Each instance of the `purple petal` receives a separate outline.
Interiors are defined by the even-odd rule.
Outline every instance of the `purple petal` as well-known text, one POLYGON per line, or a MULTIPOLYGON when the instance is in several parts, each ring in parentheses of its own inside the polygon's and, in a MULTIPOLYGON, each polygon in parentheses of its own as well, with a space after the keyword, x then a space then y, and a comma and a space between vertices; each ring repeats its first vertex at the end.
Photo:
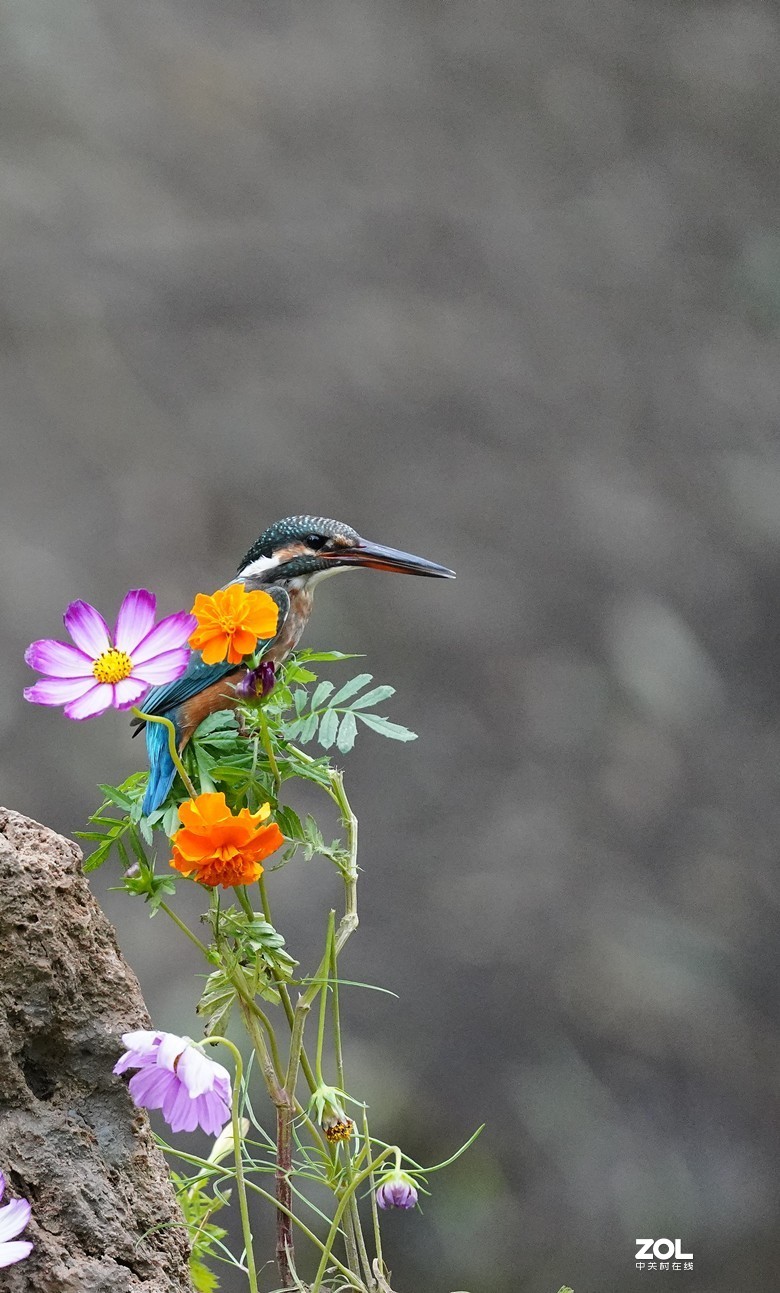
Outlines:
POLYGON ((121 1074, 131 1067, 138 1068, 156 1064, 159 1045, 163 1034, 159 1032, 153 1032, 145 1030, 138 1030, 122 1035, 122 1041, 126 1048, 126 1052, 119 1059, 113 1070, 114 1074, 121 1074))
POLYGON ((231 1107, 214 1090, 197 1097, 195 1102, 198 1109, 198 1120, 201 1127, 207 1134, 217 1136, 231 1117, 231 1107))
POLYGON ((197 1101, 192 1099, 184 1085, 179 1084, 177 1092, 169 1091, 162 1108, 163 1116, 174 1132, 194 1130, 198 1123, 198 1112, 197 1101))
POLYGON ((77 647, 88 654, 94 660, 111 647, 110 633, 105 621, 96 609, 86 602, 76 601, 69 605, 64 616, 64 623, 77 647))
POLYGON ((73 700, 65 706, 65 713, 68 718, 79 721, 84 720, 102 713, 112 704, 113 696, 113 685, 103 683, 95 685, 78 699, 73 700))
POLYGON ((23 1230, 30 1220, 31 1206, 27 1200, 17 1199, 0 1208, 0 1243, 14 1238, 23 1230))
POLYGON ((185 612, 178 612, 162 619, 133 651, 132 656, 134 665, 141 664, 163 653, 185 646, 190 636, 198 625, 195 617, 185 612))
POLYGON ((36 641, 30 644, 25 653, 25 660, 28 665, 42 673, 58 678, 93 678, 92 659, 76 648, 55 640, 46 639, 36 641))
POLYGON ((141 1069, 131 1078, 128 1084, 128 1089, 135 1104, 139 1106, 151 1109, 162 1108, 170 1091, 177 1089, 180 1085, 175 1075, 169 1071, 153 1066, 141 1069))
POLYGON ((180 1058, 177 1068, 177 1073, 180 1079, 185 1085, 191 1098, 195 1098, 213 1089, 217 1078, 229 1080, 229 1074, 222 1066, 205 1056, 195 1046, 188 1046, 180 1058))
POLYGON ((186 1038, 168 1033, 163 1033, 159 1049, 157 1062, 160 1066, 172 1072, 176 1071, 178 1059, 190 1044, 186 1038))
POLYGON ((148 686, 159 685, 173 680, 181 676, 186 670, 192 653, 188 647, 182 647, 161 654, 139 664, 134 663, 132 677, 143 680, 148 686))
POLYGON ((139 1030, 134 1030, 121 1035, 121 1041, 128 1051, 132 1051, 148 1055, 154 1058, 161 1042, 165 1035, 163 1031, 139 1030))
POLYGON ((0 1199, 2 1199, 5 1189, 6 1179, 4 1173, 0 1172, 0 1199))
POLYGON ((224 1076, 218 1074, 215 1078, 214 1085, 214 1090, 218 1097, 230 1106, 232 1102, 231 1080, 228 1071, 223 1069, 224 1076))
POLYGON ((0 1243, 0 1268, 6 1267, 19 1261, 28 1256, 33 1247, 32 1243, 28 1241, 15 1241, 17 1242, 0 1243))
POLYGON ((40 680, 32 686, 24 689, 24 698, 34 703, 48 705, 66 705, 70 702, 76 701, 95 688, 95 679, 54 679, 40 680))
POLYGON ((122 651, 131 654, 141 641, 149 634, 153 627, 156 605, 156 597, 146 589, 138 589, 127 592, 118 613, 115 634, 115 646, 122 651))
POLYGON ((125 709, 136 703, 149 689, 148 684, 138 679, 130 677, 113 685, 114 696, 113 701, 114 708, 125 709))

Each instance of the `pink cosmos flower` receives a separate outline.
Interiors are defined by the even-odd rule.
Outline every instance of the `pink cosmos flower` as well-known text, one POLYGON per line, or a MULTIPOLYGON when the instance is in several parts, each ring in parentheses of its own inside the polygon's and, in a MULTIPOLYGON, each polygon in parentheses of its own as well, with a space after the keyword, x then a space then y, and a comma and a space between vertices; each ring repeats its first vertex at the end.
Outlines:
POLYGON ((209 1134, 217 1136, 231 1115, 231 1088, 230 1075, 224 1067, 207 1057, 191 1039, 163 1032, 135 1031, 123 1035, 122 1040, 127 1050, 114 1067, 114 1074, 121 1074, 131 1067, 138 1070, 129 1081, 129 1092, 137 1107, 161 1110, 164 1118, 174 1132, 194 1130, 198 1125, 209 1134))
POLYGON ((43 705, 64 705, 64 712, 70 719, 81 720, 101 714, 110 706, 124 710, 136 703, 150 687, 173 681, 185 671, 190 655, 187 640, 196 625, 195 617, 183 612, 170 615, 154 625, 156 597, 144 588, 127 592, 119 611, 113 637, 104 619, 94 607, 83 601, 72 602, 65 612, 64 623, 76 646, 49 639, 32 642, 25 654, 25 660, 32 667, 48 675, 23 691, 26 700, 43 705))
MULTIPOLYGON (((30 1220, 31 1206, 26 1200, 18 1199, 0 1207, 0 1268, 6 1267, 27 1257, 34 1246, 31 1242, 16 1240, 16 1236, 20 1234, 30 1220)), ((0 1171, 0 1198, 1 1200, 5 1189, 5 1177, 0 1171)))

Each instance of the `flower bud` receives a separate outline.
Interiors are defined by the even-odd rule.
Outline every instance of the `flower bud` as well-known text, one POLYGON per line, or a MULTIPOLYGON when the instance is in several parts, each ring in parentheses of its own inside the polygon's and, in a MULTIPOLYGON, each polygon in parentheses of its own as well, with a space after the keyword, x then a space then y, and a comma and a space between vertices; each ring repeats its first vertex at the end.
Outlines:
MULTIPOLYGON (((234 1153, 234 1140, 232 1123, 227 1123, 215 1141, 208 1156, 208 1163, 216 1164, 229 1155, 234 1153)), ((242 1117, 239 1121, 240 1134, 242 1138, 248 1136, 250 1125, 249 1120, 242 1117)))
POLYGON ((376 1201, 382 1209, 395 1208, 410 1209, 416 1206, 418 1199, 418 1194, 412 1178, 405 1173, 398 1170, 394 1170, 383 1177, 376 1190, 376 1201))
POLYGON ((275 666, 273 661, 263 659, 255 669, 248 670, 241 680, 236 685, 235 690, 238 695, 247 699, 261 698, 269 694, 275 684, 275 666))

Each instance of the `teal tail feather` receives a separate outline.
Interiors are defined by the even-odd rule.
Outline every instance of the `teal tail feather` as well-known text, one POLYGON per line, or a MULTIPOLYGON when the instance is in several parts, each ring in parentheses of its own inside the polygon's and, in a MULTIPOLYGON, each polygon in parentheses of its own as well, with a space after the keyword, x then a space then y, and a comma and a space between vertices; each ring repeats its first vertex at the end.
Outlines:
POLYGON ((150 768, 149 779, 142 807, 143 814, 147 815, 159 807, 165 800, 172 786, 176 773, 176 768, 170 753, 168 733, 169 729, 164 724, 149 722, 146 727, 145 735, 150 768))

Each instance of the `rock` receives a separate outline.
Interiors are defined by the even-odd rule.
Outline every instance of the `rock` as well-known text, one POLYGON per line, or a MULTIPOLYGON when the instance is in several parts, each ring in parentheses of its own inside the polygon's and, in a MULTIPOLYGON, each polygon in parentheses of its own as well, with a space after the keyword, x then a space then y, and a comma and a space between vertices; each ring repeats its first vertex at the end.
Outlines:
POLYGON ((22 1196, 32 1204, 32 1221, 23 1235, 36 1245, 28 1259, 2 1271, 0 1285, 10 1293, 164 1293, 192 1289, 188 1268, 188 1244, 163 1157, 153 1142, 148 1119, 132 1105, 123 1081, 111 1074, 121 1050, 120 1033, 151 1026, 137 979, 122 957, 112 927, 91 894, 80 868, 81 851, 72 842, 15 812, 0 807, 0 1168, 7 1177, 6 1198, 22 1196))

